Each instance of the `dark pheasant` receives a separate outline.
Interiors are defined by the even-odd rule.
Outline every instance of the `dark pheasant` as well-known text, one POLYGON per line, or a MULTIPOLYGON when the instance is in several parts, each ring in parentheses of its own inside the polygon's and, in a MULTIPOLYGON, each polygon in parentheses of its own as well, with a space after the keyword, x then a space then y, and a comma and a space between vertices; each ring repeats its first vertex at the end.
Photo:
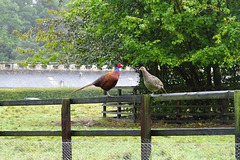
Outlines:
POLYGON ((115 66, 115 70, 114 70, 103 75, 96 80, 92 83, 78 89, 70 93, 69 95, 74 94, 76 92, 81 90, 85 88, 93 85, 97 87, 100 87, 107 92, 107 95, 110 96, 110 94, 108 92, 111 88, 112 89, 117 83, 120 75, 120 71, 119 70, 121 67, 122 66, 121 63, 119 63, 115 66))
POLYGON ((155 76, 150 74, 146 69, 146 68, 142 66, 140 69, 142 71, 144 82, 144 86, 145 84, 146 88, 152 92, 153 95, 156 91, 160 90, 165 93, 167 93, 165 89, 164 88, 163 84, 161 80, 155 76))

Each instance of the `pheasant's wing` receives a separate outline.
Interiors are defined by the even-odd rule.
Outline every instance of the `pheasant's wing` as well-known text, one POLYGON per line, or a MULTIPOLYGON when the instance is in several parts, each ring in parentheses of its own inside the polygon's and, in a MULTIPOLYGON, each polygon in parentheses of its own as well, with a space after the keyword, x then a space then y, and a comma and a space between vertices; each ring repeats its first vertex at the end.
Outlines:
POLYGON ((148 75, 145 79, 144 83, 147 89, 151 91, 151 92, 155 92, 161 89, 162 87, 162 83, 157 77, 152 75, 148 75))
POLYGON ((163 84, 161 80, 155 76, 154 75, 150 75, 149 78, 149 79, 153 85, 162 86, 163 86, 163 84))
POLYGON ((119 77, 119 73, 114 71, 110 71, 112 72, 109 72, 97 79, 93 84, 96 86, 100 87, 106 91, 110 90, 112 88, 116 85, 117 82, 119 77))
POLYGON ((152 79, 154 86, 162 91, 163 93, 167 93, 165 89, 164 88, 162 81, 158 78, 154 76, 153 75, 152 79))
POLYGON ((98 87, 102 87, 100 86, 103 85, 105 82, 106 84, 106 79, 109 79, 106 77, 110 76, 108 75, 109 73, 110 72, 107 73, 103 75, 93 82, 93 86, 94 85, 98 87))

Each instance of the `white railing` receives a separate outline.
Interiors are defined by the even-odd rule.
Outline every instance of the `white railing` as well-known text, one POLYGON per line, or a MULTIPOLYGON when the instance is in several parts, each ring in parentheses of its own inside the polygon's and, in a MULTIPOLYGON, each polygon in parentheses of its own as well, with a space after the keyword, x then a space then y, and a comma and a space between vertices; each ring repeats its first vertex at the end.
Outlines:
MULTIPOLYGON (((28 65, 27 67, 23 67, 23 66, 16 63, 0 63, 0 70, 83 70, 96 71, 101 70, 95 65, 88 66, 82 65, 70 64, 68 65, 55 63, 51 63, 47 65, 46 66, 40 63, 37 63, 33 65, 29 64, 28 65)), ((107 66, 104 66, 100 69, 103 70, 112 70, 112 68, 108 68, 107 66)), ((130 67, 127 67, 123 70, 129 71, 133 71, 135 70, 130 67)))

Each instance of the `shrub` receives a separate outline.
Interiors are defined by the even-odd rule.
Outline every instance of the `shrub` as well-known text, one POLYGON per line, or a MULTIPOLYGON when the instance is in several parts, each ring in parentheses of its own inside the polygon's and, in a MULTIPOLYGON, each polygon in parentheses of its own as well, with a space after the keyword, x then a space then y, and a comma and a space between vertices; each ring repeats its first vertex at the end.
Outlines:
MULTIPOLYGON (((4 89, 0 89, 0 100, 22 100, 25 98, 31 98, 50 99, 59 99, 68 97, 73 98, 95 97, 103 96, 104 95, 104 91, 100 88, 96 87, 92 87, 86 88, 82 90, 77 92, 70 96, 67 95, 78 88, 71 88, 65 87, 59 88, 61 87, 57 88, 22 88, 4 89)), ((122 94, 132 94, 132 89, 124 89, 122 92, 122 94)), ((116 95, 117 93, 117 89, 112 89, 110 92, 110 94, 116 95)))
POLYGON ((95 97, 102 96, 104 92, 100 88, 94 87, 87 88, 76 93, 70 96, 67 95, 78 88, 69 88, 65 87, 63 88, 24 88, 4 89, 0 89, 0 100, 21 100, 25 98, 31 98, 50 99, 55 99, 60 98, 58 99, 69 97, 73 98, 90 97, 95 97))

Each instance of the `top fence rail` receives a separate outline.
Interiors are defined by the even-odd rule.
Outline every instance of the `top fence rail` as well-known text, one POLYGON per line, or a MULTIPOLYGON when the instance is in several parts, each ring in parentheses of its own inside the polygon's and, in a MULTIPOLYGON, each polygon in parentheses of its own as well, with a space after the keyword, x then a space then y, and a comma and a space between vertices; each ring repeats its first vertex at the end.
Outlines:
MULTIPOLYGON (((74 98, 70 100, 70 103, 73 104, 80 104, 95 103, 99 103, 116 102, 140 102, 141 98, 141 96, 135 95, 122 95, 124 96, 108 97, 104 96, 104 97, 83 98, 74 98)), ((62 103, 62 99, 46 99, 40 100, 42 99, 37 99, 35 100, 25 100, 7 101, 0 101, 0 106, 17 106, 34 105, 61 105, 62 103)))
POLYGON ((210 91, 198 92, 194 92, 176 93, 163 94, 157 95, 151 95, 151 96, 153 99, 153 101, 161 101, 178 100, 191 100, 208 99, 221 99, 234 98, 234 90, 228 90, 224 91, 210 91))
MULTIPOLYGON (((152 100, 155 101, 159 101, 180 100, 188 100, 209 99, 221 99, 234 98, 234 90, 227 90, 225 91, 216 91, 196 92, 175 93, 174 93, 151 95, 152 100)), ((73 104, 77 104, 98 103, 119 102, 137 102, 137 103, 141 101, 141 96, 139 95, 122 95, 124 96, 106 97, 107 96, 102 97, 82 98, 75 98, 70 100, 71 102, 69 103, 73 104)), ((39 99, 35 100, 25 100, 5 101, 0 101, 0 106, 15 106, 36 105, 61 105, 62 103, 62 99, 39 99)))

